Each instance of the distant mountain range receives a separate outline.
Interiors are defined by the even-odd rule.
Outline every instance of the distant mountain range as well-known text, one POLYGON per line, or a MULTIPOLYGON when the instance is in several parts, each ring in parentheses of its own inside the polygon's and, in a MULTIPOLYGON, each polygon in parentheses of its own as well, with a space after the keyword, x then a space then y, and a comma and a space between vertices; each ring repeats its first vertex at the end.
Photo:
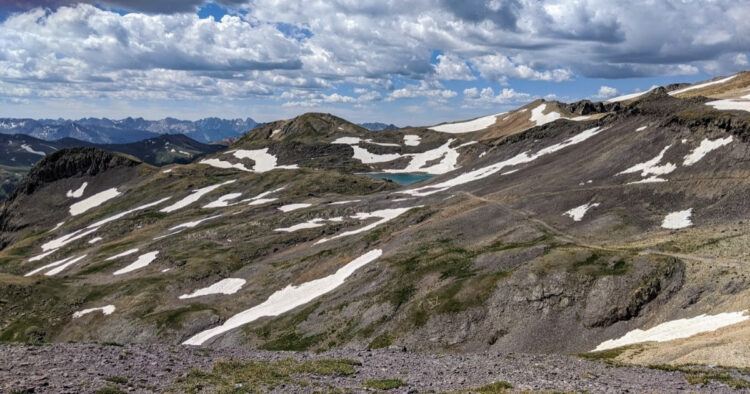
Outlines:
POLYGON ((191 121, 168 118, 153 121, 140 118, 129 117, 121 120, 115 120, 104 118, 85 118, 77 120, 53 119, 24 119, 0 118, 0 134, 23 134, 48 141, 72 138, 82 141, 98 144, 119 144, 135 142, 157 137, 163 134, 183 134, 199 142, 208 143, 236 138, 256 127, 258 123, 250 118, 244 119, 234 119, 206 118, 195 121, 191 121))
POLYGON ((0 201, 11 194, 15 186, 28 171, 33 166, 45 157, 61 149, 85 147, 95 147, 109 151, 124 153, 134 157, 146 163, 158 166, 176 163, 184 164, 192 162, 196 158, 225 149, 225 145, 207 144, 196 141, 185 135, 177 134, 169 134, 161 135, 140 141, 123 144, 96 144, 71 138, 64 138, 59 140, 47 141, 22 134, 6 135, 0 133, 0 201))
POLYGON ((378 131, 395 130, 399 128, 393 124, 389 124, 377 122, 369 122, 365 123, 360 123, 359 126, 360 126, 371 131, 378 131))

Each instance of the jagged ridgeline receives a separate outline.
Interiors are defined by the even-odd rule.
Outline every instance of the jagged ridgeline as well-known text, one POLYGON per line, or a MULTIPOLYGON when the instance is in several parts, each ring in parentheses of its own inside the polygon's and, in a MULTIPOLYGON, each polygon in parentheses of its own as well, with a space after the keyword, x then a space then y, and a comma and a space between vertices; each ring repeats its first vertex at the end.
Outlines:
POLYGON ((187 164, 205 155, 223 150, 227 146, 218 144, 206 144, 196 141, 185 135, 169 134, 130 143, 116 144, 96 144, 71 138, 65 138, 51 141, 41 140, 24 134, 0 135, 0 200, 4 200, 12 194, 16 186, 30 169, 41 160, 47 156, 64 149, 87 147, 96 147, 104 150, 118 152, 133 156, 146 163, 159 166, 174 163, 187 164))
POLYGON ((244 346, 275 350, 322 350, 341 347, 378 348, 396 345, 415 350, 448 351, 477 350, 576 353, 617 348, 617 360, 657 364, 676 360, 749 366, 746 354, 727 361, 727 349, 748 343, 748 272, 748 138, 750 77, 745 73, 698 85, 677 85, 597 103, 585 101, 571 104, 539 100, 512 111, 461 122, 374 132, 331 115, 313 113, 260 126, 228 147, 190 163, 158 167, 126 155, 91 148, 56 152, 38 163, 3 209, 0 219, 0 339, 7 341, 97 341, 183 344, 197 346, 244 346))

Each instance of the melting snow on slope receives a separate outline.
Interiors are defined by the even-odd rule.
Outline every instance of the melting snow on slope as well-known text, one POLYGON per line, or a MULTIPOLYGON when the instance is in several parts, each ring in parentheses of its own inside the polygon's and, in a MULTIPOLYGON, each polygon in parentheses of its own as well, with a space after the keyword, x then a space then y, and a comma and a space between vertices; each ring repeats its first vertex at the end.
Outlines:
POLYGON ((378 226, 396 218, 399 216, 412 209, 422 207, 420 206, 414 206, 412 207, 387 209, 379 210, 367 213, 358 213, 351 216, 352 219, 365 220, 373 218, 377 218, 381 219, 370 224, 355 230, 347 231, 336 235, 330 238, 324 238, 316 242, 315 244, 320 244, 336 239, 353 235, 371 230, 378 226))
POLYGON ((459 156, 458 149, 476 143, 475 141, 468 142, 453 148, 449 146, 456 140, 450 139, 440 147, 420 153, 405 155, 412 157, 409 163, 404 169, 386 169, 385 172, 390 173, 406 173, 421 172, 435 175, 444 174, 459 168, 457 164, 459 156), (428 163, 433 163, 437 160, 441 161, 428 166, 428 163))
POLYGON ((667 179, 661 178, 657 176, 650 176, 652 177, 645 178, 638 181, 628 182, 627 185, 635 184, 639 184, 656 183, 667 182, 667 179))
POLYGON ((692 224, 691 219, 692 212, 692 208, 686 210, 669 213, 663 220, 661 227, 669 229, 679 229, 687 227, 692 224))
POLYGON ((593 351, 601 351, 638 343, 647 342, 663 342, 677 339, 690 337, 702 333, 711 332, 723 327, 743 322, 750 318, 746 313, 747 311, 735 312, 722 313, 715 315, 708 315, 704 314, 691 318, 675 320, 663 323, 646 330, 637 329, 629 332, 620 338, 606 341, 597 346, 593 351))
POLYGON ((55 275, 75 263, 81 260, 87 256, 85 255, 74 258, 70 257, 56 261, 31 271, 24 275, 25 277, 31 276, 46 270, 50 270, 44 274, 47 276, 51 276, 55 275))
POLYGON ((458 168, 457 163, 459 155, 458 149, 477 143, 474 141, 468 142, 455 147, 450 146, 456 139, 451 139, 441 146, 437 148, 420 153, 408 154, 378 154, 372 153, 356 145, 361 139, 354 137, 341 137, 331 143, 338 144, 348 144, 353 148, 354 152, 353 158, 359 160, 364 164, 370 164, 388 162, 398 159, 407 157, 411 158, 409 163, 404 169, 385 169, 384 171, 390 173, 404 173, 421 172, 435 175, 442 174, 452 171, 458 168), (428 163, 433 163, 428 166, 428 163), (440 160, 436 163, 433 162, 440 160))
POLYGON ((637 98, 650 92, 656 88, 656 86, 654 86, 647 90, 642 92, 638 92, 630 94, 620 96, 616 97, 606 100, 607 103, 621 102, 637 98))
POLYGON ((567 211, 563 214, 569 216, 575 221, 581 221, 582 219, 589 209, 596 207, 600 205, 599 203, 589 203, 574 208, 567 211))
POLYGON ((328 205, 344 205, 352 203, 360 202, 362 200, 343 200, 345 201, 340 201, 332 202, 328 205))
POLYGON ((681 89, 669 92, 669 95, 673 95, 672 96, 690 91, 704 88, 710 86, 724 83, 729 81, 736 77, 736 75, 732 75, 732 76, 718 80, 691 86, 681 89))
POLYGON ((158 250, 154 252, 150 252, 139 256, 136 261, 121 269, 114 272, 113 275, 119 275, 127 273, 143 268, 147 266, 156 259, 159 253, 158 250))
POLYGON ((463 122, 443 124, 429 127, 429 129, 440 132, 456 134, 472 132, 485 129, 490 126, 496 123, 497 117, 505 113, 498 113, 498 114, 486 116, 463 122))
POLYGON ((193 221, 180 224, 169 229, 169 231, 179 230, 196 227, 202 223, 222 216, 221 214, 193 221))
POLYGON ((321 296, 334 290, 358 269, 379 258, 382 254, 382 250, 377 249, 368 252, 342 267, 333 274, 329 276, 304 283, 298 286, 290 285, 285 288, 274 293, 265 302, 235 315, 219 326, 199 333, 187 340, 182 344, 198 346, 217 336, 263 317, 280 315, 302 305, 310 302, 321 296))
POLYGON ((268 153, 268 148, 256 150, 245 150, 239 149, 233 152, 234 157, 241 159, 252 159, 255 163, 252 169, 253 172, 261 173, 277 169, 297 169, 298 165, 291 165, 277 166, 277 157, 268 153))
POLYGON ((642 177, 646 177, 649 175, 665 175, 671 173, 676 169, 676 165, 669 163, 660 166, 658 165, 663 158, 666 152, 672 145, 668 145, 655 157, 648 161, 637 164, 625 170, 618 173, 617 175, 640 172, 642 177))
POLYGON ((530 121, 535 123, 537 127, 554 121, 562 117, 558 112, 552 111, 546 114, 543 113, 546 108, 546 104, 543 103, 531 110, 531 114, 530 121))
POLYGON ((397 153, 391 154, 377 154, 369 152, 367 149, 362 148, 358 145, 361 139, 356 137, 341 137, 330 143, 334 144, 342 144, 351 146, 354 152, 353 158, 359 160, 364 164, 370 164, 388 162, 401 158, 403 156, 397 153))
POLYGON ((279 198, 266 198, 270 195, 278 192, 284 190, 285 187, 281 187, 276 189, 268 191, 261 193, 256 196, 246 199, 240 201, 239 203, 249 202, 249 206, 260 205, 277 200, 279 198))
POLYGON ((86 309, 75 312, 72 317, 76 319, 91 313, 99 311, 105 315, 109 315, 113 313, 116 309, 114 305, 106 305, 108 306, 86 309))
POLYGON ((91 209, 92 209, 101 205, 107 201, 117 197, 122 194, 116 188, 112 188, 93 195, 83 200, 73 204, 70 206, 69 211, 72 216, 76 216, 86 212, 91 209))
POLYGON ((65 224, 65 221, 64 221, 56 224, 49 232, 53 232, 57 230, 65 224))
POLYGON ((220 197, 220 198, 202 207, 207 209, 210 208, 214 208, 227 207, 235 204, 230 204, 230 201, 234 200, 240 197, 243 193, 230 193, 220 197))
POLYGON ((335 217, 327 219, 319 218, 315 218, 308 221, 284 228, 278 228, 273 231, 280 232, 293 232, 305 229, 309 229, 324 226, 326 222, 339 222, 343 221, 343 217, 335 217))
POLYGON ((179 299, 186 299, 215 294, 223 294, 228 295, 233 294, 240 290, 245 285, 246 281, 245 279, 235 278, 226 278, 208 287, 196 290, 192 293, 179 296, 179 299))
POLYGON ((689 166, 694 164, 701 160, 704 156, 712 151, 717 149, 732 142, 733 138, 734 137, 730 136, 725 138, 720 138, 713 140, 705 139, 701 141, 700 145, 685 156, 683 164, 686 166, 689 166))
POLYGON ((222 169, 232 169, 232 168, 247 172, 251 172, 253 171, 247 168, 241 163, 234 164, 230 162, 218 159, 212 158, 210 159, 202 159, 199 163, 222 169))
POLYGON ((178 201, 171 205, 160 210, 160 212, 169 213, 173 212, 180 209, 184 208, 197 201, 205 195, 223 186, 236 182, 236 180, 231 180, 222 183, 194 190, 192 194, 178 201))
POLYGON ((307 208, 312 206, 312 204, 306 203, 298 203, 294 204, 288 204, 280 207, 277 209, 283 212, 289 212, 301 209, 307 208))
POLYGON ((60 248, 70 243, 80 239, 98 230, 102 226, 108 223, 118 220, 131 213, 152 207, 170 199, 170 197, 167 197, 160 200, 140 206, 130 210, 117 214, 94 223, 85 228, 77 230, 73 232, 52 240, 42 245, 42 249, 45 253, 39 256, 34 257, 31 261, 40 257, 48 255, 50 252, 60 248))
POLYGON ((454 187, 485 178, 493 175, 508 167, 531 162, 541 157, 558 151, 570 146, 578 144, 598 134, 603 130, 598 127, 585 130, 584 131, 560 143, 554 144, 533 154, 527 152, 523 152, 506 160, 459 175, 446 181, 417 188, 398 192, 415 196, 426 196, 444 191, 454 187))
POLYGON ((140 250, 136 248, 135 249, 131 249, 105 259, 105 261, 110 261, 127 256, 138 252, 140 250))
POLYGON ((421 137, 417 135, 404 135, 403 139, 406 146, 416 146, 420 145, 421 141, 421 137))
POLYGON ((94 244, 99 242, 103 240, 103 238, 101 237, 95 237, 88 241, 89 244, 94 244))
POLYGON ((729 99, 719 100, 708 102, 705 104, 713 107, 718 110, 741 110, 750 112, 750 95, 744 96, 741 100, 733 99, 729 99))
POLYGON ((29 153, 30 153, 42 156, 46 156, 46 153, 32 149, 33 148, 26 144, 22 144, 21 147, 24 150, 29 153))
POLYGON ((84 182, 79 188, 74 191, 72 190, 68 190, 66 194, 67 198, 78 198, 82 197, 86 188, 88 184, 87 182, 84 182))

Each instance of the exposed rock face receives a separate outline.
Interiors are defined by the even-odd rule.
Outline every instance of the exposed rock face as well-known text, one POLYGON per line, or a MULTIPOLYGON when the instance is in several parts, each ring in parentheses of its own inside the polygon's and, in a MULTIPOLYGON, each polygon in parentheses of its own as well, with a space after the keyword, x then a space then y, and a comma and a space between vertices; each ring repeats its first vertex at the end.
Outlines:
POLYGON ((41 186, 58 180, 72 177, 95 176, 113 168, 128 167, 133 167, 141 164, 136 159, 94 148, 72 148, 58 151, 46 157, 31 170, 23 182, 19 185, 17 193, 29 195, 41 186))
POLYGON ((614 103, 592 102, 588 100, 583 100, 577 102, 561 105, 565 108, 570 112, 574 114, 583 116, 593 114, 604 113, 617 110, 621 107, 619 103, 614 103))
POLYGON ((15 233, 43 218, 54 220, 64 218, 67 214, 67 206, 71 203, 66 197, 66 191, 78 188, 83 181, 92 180, 91 190, 98 189, 93 183, 101 183, 103 191, 104 186, 113 186, 136 175, 135 168, 142 164, 137 159, 120 154, 109 152, 96 148, 73 148, 60 150, 47 156, 28 173, 18 186, 9 200, 3 203, 0 212, 0 251, 15 237, 15 233), (35 195, 37 191, 49 185, 58 192, 51 195, 47 193, 35 195), (71 185, 67 190, 63 184, 57 185, 61 182, 71 185), (58 205, 55 209, 49 209, 51 205, 58 205), (92 181, 98 176, 100 181, 92 181))

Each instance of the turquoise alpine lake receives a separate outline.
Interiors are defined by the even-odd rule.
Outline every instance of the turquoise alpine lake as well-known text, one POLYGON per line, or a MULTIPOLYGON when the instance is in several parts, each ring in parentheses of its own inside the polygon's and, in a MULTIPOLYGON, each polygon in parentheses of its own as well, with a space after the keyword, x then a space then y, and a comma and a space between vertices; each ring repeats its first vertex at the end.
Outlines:
POLYGON ((408 185, 423 181, 431 178, 434 175, 422 173, 364 173, 364 175, 379 179, 389 180, 402 185, 408 185))

